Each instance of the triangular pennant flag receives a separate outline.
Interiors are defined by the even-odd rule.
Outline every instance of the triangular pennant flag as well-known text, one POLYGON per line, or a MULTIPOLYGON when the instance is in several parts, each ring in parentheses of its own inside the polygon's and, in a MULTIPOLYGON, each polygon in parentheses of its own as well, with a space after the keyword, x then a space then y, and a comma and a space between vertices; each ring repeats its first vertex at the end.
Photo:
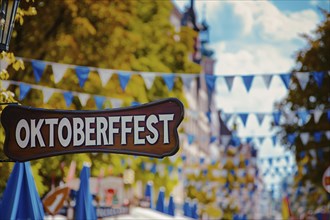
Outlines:
POLYGON ((309 152, 312 157, 313 158, 317 159, 316 153, 315 149, 311 149, 310 151, 309 149, 309 152))
POLYGON ((220 138, 221 144, 224 146, 228 146, 229 143, 231 139, 231 135, 221 135, 220 138))
POLYGON ((217 77, 214 75, 209 74, 205 74, 205 80, 207 88, 209 93, 212 94, 215 88, 215 84, 217 77))
POLYGON ((120 85, 123 91, 127 90, 126 89, 126 87, 131 77, 131 74, 129 73, 123 72, 119 72, 118 74, 120 85))
POLYGON ((94 96, 94 100, 96 105, 99 110, 103 109, 103 105, 105 100, 105 97, 103 96, 94 96))
POLYGON ((162 77, 169 91, 173 91, 172 90, 174 86, 175 75, 173 74, 162 74, 162 77))
POLYGON ((288 142, 293 145, 295 141, 296 137, 296 134, 294 133, 289 133, 287 136, 288 142))
POLYGON ((100 77, 101 81, 103 87, 106 86, 109 80, 113 74, 113 70, 107 69, 99 69, 97 70, 100 77))
POLYGON ((328 110, 327 113, 327 118, 330 123, 330 110, 328 110))
POLYGON ((305 90, 307 85, 309 81, 310 76, 309 73, 303 72, 297 72, 295 75, 302 90, 305 90))
POLYGON ((251 137, 246 137, 246 143, 249 144, 252 142, 253 138, 251 137))
POLYGON ((298 117, 300 118, 304 126, 305 123, 306 124, 308 119, 309 113, 306 109, 299 109, 297 112, 298 117))
POLYGON ((236 76, 226 76, 224 77, 225 81, 225 82, 227 86, 229 93, 231 91, 235 77, 236 76))
POLYGON ((215 136, 211 136, 210 138, 210 142, 209 143, 211 144, 217 140, 217 137, 215 136))
POLYGON ((322 136, 322 132, 314 132, 314 141, 318 143, 322 142, 321 141, 322 136))
POLYGON ((290 82, 291 78, 291 74, 289 73, 285 74, 279 74, 280 77, 282 81, 286 88, 287 89, 289 89, 290 82))
POLYGON ((259 137, 258 138, 260 145, 264 145, 263 144, 265 137, 261 137, 263 136, 259 137))
POLYGON ((154 163, 151 168, 150 171, 150 172, 154 174, 157 173, 157 165, 154 163))
POLYGON ((187 136, 188 140, 188 144, 191 145, 194 141, 195 140, 195 136, 191 134, 188 134, 187 136))
POLYGON ((58 82, 60 82, 64 75, 68 67, 68 65, 62 64, 57 64, 53 63, 52 66, 52 68, 54 76, 54 81, 57 85, 58 82))
POLYGON ((66 104, 67 108, 68 107, 72 104, 73 96, 72 92, 64 92, 63 94, 66 104))
POLYGON ((232 136, 230 143, 232 146, 237 147, 241 144, 240 139, 238 136, 234 135, 235 136, 232 136))
POLYGON ((152 86, 154 82, 154 80, 156 75, 153 73, 143 73, 139 74, 141 75, 145 83, 147 89, 149 90, 152 86))
POLYGON ((264 113, 255 113, 257 120, 259 124, 259 126, 261 126, 263 122, 265 115, 264 113))
POLYGON ((309 133, 308 132, 304 132, 300 134, 300 138, 304 146, 305 145, 308 143, 309 139, 309 133))
POLYGON ((325 134, 328 140, 330 140, 330 131, 326 131, 325 134))
POLYGON ((43 103, 47 103, 54 92, 54 89, 52 88, 43 87, 42 89, 43 97, 43 103))
POLYGON ((2 80, 1 83, 1 88, 5 90, 7 90, 10 84, 10 81, 4 80, 2 80))
POLYGON ((239 116, 242 121, 242 122, 244 126, 245 127, 246 127, 246 123, 249 115, 249 113, 238 113, 239 116))
POLYGON ((232 116, 232 114, 228 113, 223 113, 222 116, 223 114, 223 118, 222 118, 225 123, 226 125, 232 116))
POLYGON ((273 112, 273 120, 275 125, 278 126, 280 122, 281 114, 281 112, 279 111, 275 112, 273 112))
POLYGON ((122 105, 123 101, 121 99, 111 98, 110 101, 112 105, 112 108, 120 108, 122 105))
POLYGON ((275 135, 271 137, 273 145, 274 146, 276 146, 277 140, 277 139, 276 135, 275 135))
POLYGON ((84 93, 78 93, 78 97, 82 106, 86 106, 87 102, 90 97, 90 94, 84 93))
POLYGON ((323 110, 319 109, 315 109, 313 113, 314 115, 314 122, 317 124, 319 121, 323 113, 323 110))
POLYGON ((273 76, 274 75, 263 75, 262 77, 265 85, 267 89, 269 89, 273 76))
POLYGON ((23 83, 22 82, 19 86, 20 93, 19 98, 20 101, 22 101, 26 96, 27 95, 31 88, 31 86, 23 83))
POLYGON ((242 76, 242 79, 247 92, 249 92, 254 78, 254 75, 245 75, 247 76, 242 76))
POLYGON ((88 67, 82 66, 76 66, 75 70, 76 72, 76 74, 78 78, 80 87, 83 87, 88 78, 90 70, 88 67))
POLYGON ((324 76, 324 72, 313 72, 312 74, 314 79, 316 82, 319 88, 320 87, 321 87, 323 83, 324 76))
POLYGON ((213 112, 209 111, 205 113, 207 118, 208 118, 208 122, 211 123, 212 119, 212 113, 213 112))
POLYGON ((184 86, 186 89, 190 89, 192 82, 195 77, 194 75, 190 74, 181 74, 181 78, 184 86))
POLYGON ((46 68, 46 63, 42 61, 32 60, 31 62, 32 66, 35 79, 36 82, 39 82, 41 78, 45 68, 46 68))
POLYGON ((272 161, 273 162, 272 158, 268 158, 269 165, 272 165, 272 161))

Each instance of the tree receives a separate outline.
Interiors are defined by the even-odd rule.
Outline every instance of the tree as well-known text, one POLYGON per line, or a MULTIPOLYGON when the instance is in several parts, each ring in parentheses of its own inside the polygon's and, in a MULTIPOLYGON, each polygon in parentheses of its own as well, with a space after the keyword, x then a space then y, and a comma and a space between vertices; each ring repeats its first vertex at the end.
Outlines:
MULTIPOLYGON (((193 39, 196 34, 193 30, 184 27, 177 33, 170 22, 170 14, 173 6, 170 1, 151 1, 147 2, 111 0, 107 1, 73 0, 65 0, 61 1, 54 1, 22 2, 21 7, 25 8, 32 3, 38 12, 37 16, 26 18, 22 26, 16 29, 15 36, 12 40, 11 48, 17 56, 54 62, 121 70, 136 71, 195 73, 200 72, 200 66, 189 60, 189 55, 193 50, 193 39), (179 34, 181 41, 176 40, 179 34)), ((173 90, 169 91, 160 77, 157 77, 152 88, 147 90, 141 77, 134 75, 130 81, 125 92, 123 92, 118 82, 118 76, 114 74, 105 87, 101 87, 101 80, 96 72, 91 72, 88 79, 83 88, 79 87, 78 80, 73 70, 69 69, 59 83, 55 85, 51 68, 47 67, 39 84, 45 86, 67 90, 114 97, 123 99, 126 107, 133 101, 137 101, 143 103, 170 96, 175 96, 184 101, 181 81, 177 79, 173 90)), ((109 164, 113 164, 120 158, 126 158, 125 156, 96 154, 81 154, 79 155, 67 155, 33 161, 33 165, 38 163, 39 173, 43 178, 43 184, 49 187, 52 182, 58 183, 66 172, 64 164, 68 165, 74 158, 80 168, 84 160, 93 161, 92 173, 96 175, 100 167, 108 168, 109 164)), ((22 103, 30 106, 54 109, 63 109, 67 108, 64 100, 61 94, 53 94, 48 103, 43 103, 41 91, 32 89, 22 103)), ((11 75, 9 79, 35 84, 31 66, 29 62, 25 63, 26 69, 11 75)), ((68 109, 95 109, 95 104, 92 99, 88 100, 87 105, 83 107, 76 96, 68 109)), ((147 157, 140 160, 134 160, 132 167, 139 167, 138 163, 149 160, 147 157)), ((10 89, 18 93, 18 87, 12 85, 10 89)), ((105 103, 106 107, 111 107, 110 103, 105 103)), ((156 159, 154 163, 160 163, 156 159)))
POLYGON ((285 145, 295 153, 296 161, 298 166, 298 170, 295 177, 296 189, 296 196, 302 195, 301 190, 301 186, 310 185, 307 183, 312 183, 315 187, 311 187, 307 201, 307 206, 313 209, 320 205, 327 203, 326 193, 322 186, 322 176, 325 170, 330 164, 330 155, 329 146, 330 142, 325 135, 321 135, 321 140, 316 140, 319 138, 311 138, 307 144, 304 144, 300 135, 307 132, 312 137, 319 132, 323 133, 330 130, 330 124, 327 113, 330 108, 330 76, 328 72, 330 68, 330 14, 323 10, 325 19, 317 28, 313 36, 304 35, 303 37, 307 40, 308 46, 297 53, 296 59, 297 65, 294 71, 296 75, 292 78, 293 84, 290 88, 288 96, 280 103, 280 107, 286 119, 285 123, 281 125, 283 129, 282 131, 285 145), (320 109, 323 113, 318 123, 315 123, 313 116, 305 123, 300 122, 301 118, 297 113, 303 109, 313 113, 314 109, 320 109), (311 72, 306 89, 302 89, 299 85, 298 74, 306 74, 301 72, 311 72), (322 85, 318 85, 317 74, 324 77, 322 85), (296 135, 294 143, 288 140, 288 136, 293 137, 292 134, 296 135), (311 196, 316 193, 316 196, 311 196))

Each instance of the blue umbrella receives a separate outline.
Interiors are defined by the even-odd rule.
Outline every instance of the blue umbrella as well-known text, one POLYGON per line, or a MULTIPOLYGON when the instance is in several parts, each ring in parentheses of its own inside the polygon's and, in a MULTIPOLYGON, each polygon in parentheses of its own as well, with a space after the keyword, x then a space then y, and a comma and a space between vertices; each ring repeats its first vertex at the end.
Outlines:
POLYGON ((44 219, 44 212, 42 204, 38 193, 36 189, 35 183, 32 174, 30 164, 29 162, 22 163, 16 162, 12 172, 7 183, 7 186, 3 194, 2 202, 0 205, 0 219, 44 219))
POLYGON ((164 188, 160 188, 156 205, 156 210, 160 212, 165 213, 165 197, 164 188))
POLYGON ((79 189, 77 193, 75 209, 75 219, 97 219, 96 212, 95 208, 92 203, 92 195, 90 192, 89 182, 90 172, 90 168, 87 166, 85 164, 80 174, 80 185, 79 189))
POLYGON ((167 214, 173 216, 175 216, 175 205, 173 195, 170 195, 169 201, 167 209, 167 214))
POLYGON ((191 207, 191 217, 194 219, 198 219, 197 209, 198 209, 197 205, 197 201, 194 201, 191 207))
POLYGON ((145 197, 149 202, 150 200, 150 204, 149 208, 153 209, 153 186, 152 182, 148 182, 146 186, 145 197))
POLYGON ((185 200, 183 207, 183 210, 184 216, 191 217, 191 210, 190 205, 188 200, 185 200))

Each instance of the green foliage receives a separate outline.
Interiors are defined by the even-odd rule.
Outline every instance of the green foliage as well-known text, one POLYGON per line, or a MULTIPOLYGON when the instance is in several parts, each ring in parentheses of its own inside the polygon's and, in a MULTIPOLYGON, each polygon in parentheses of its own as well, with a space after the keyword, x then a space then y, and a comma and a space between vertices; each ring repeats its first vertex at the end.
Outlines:
MULTIPOLYGON (((298 167, 298 172, 295 178, 295 183, 305 183, 308 181, 321 188, 312 193, 316 193, 321 191, 325 192, 322 186, 322 176, 325 170, 330 164, 330 151, 324 151, 323 159, 319 154, 315 159, 308 152, 313 149, 317 152, 330 146, 330 142, 324 137, 319 144, 312 139, 305 147, 298 136, 292 147, 286 140, 286 135, 297 131, 298 135, 302 132, 310 132, 311 136, 315 131, 325 131, 330 130, 330 124, 327 119, 327 114, 325 111, 320 119, 319 123, 315 123, 313 116, 303 127, 297 123, 289 123, 290 119, 292 122, 292 116, 288 116, 286 123, 282 126, 284 137, 283 143, 290 149, 292 149, 295 154, 298 167), (314 167, 312 164, 312 159, 318 161, 314 167), (307 167, 308 173, 303 173, 303 167, 307 167), (300 152, 306 152, 306 156, 302 158, 300 152)), ((295 71, 300 72, 330 71, 330 14, 324 11, 325 20, 317 27, 313 37, 305 35, 304 38, 308 41, 308 46, 298 52, 296 57, 297 67, 295 71)), ((297 112, 298 109, 305 108, 309 110, 320 109, 330 109, 330 76, 325 72, 325 75, 322 87, 318 87, 313 77, 310 77, 310 81, 305 90, 301 89, 296 78, 293 78, 293 84, 286 99, 280 103, 280 107, 286 112, 297 112)), ((307 203, 312 207, 316 204, 320 205, 326 203, 326 198, 324 198, 318 193, 318 196, 309 196, 307 203)))
MULTIPOLYGON (((31 3, 21 2, 22 12, 30 13, 38 12, 37 16, 25 17, 22 26, 17 27, 10 46, 16 56, 84 66, 123 70, 161 72, 200 73, 200 66, 189 60, 189 56, 193 50, 193 37, 197 35, 192 29, 182 28, 180 32, 176 33, 170 21, 170 14, 173 6, 170 1, 122 1, 118 0, 104 1, 78 0, 48 1, 39 0, 31 3), (176 35, 180 36, 180 41, 175 40, 176 35), (33 9, 29 9, 32 5, 33 9)), ((177 177, 169 181, 166 171, 164 177, 140 170, 141 161, 167 165, 171 163, 168 159, 158 160, 120 155, 96 154, 72 154, 32 161, 34 173, 38 173, 41 178, 35 177, 41 195, 50 189, 52 183, 58 184, 67 174, 71 160, 77 161, 77 172, 81 170, 84 161, 92 162, 92 176, 98 176, 101 169, 106 170, 105 175, 122 175, 126 166, 122 166, 121 159, 132 161, 130 165, 136 172, 136 179, 141 180, 145 183, 149 180, 154 180, 155 188, 165 186, 170 191, 177 182, 177 177)), ((160 77, 156 77, 153 87, 148 91, 145 86, 142 78, 137 75, 132 76, 125 92, 120 88, 118 77, 115 73, 104 88, 97 72, 92 71, 83 89, 79 87, 78 79, 73 69, 68 69, 60 83, 55 84, 51 67, 47 66, 39 85, 67 90, 119 98, 124 100, 124 106, 128 106, 133 100, 143 103, 166 97, 174 96, 185 102, 182 90, 182 82, 177 79, 173 91, 169 91, 160 77)), ((42 92, 32 89, 21 103, 25 105, 51 109, 96 109, 92 96, 88 101, 86 106, 82 106, 78 98, 74 97, 72 105, 67 108, 62 94, 54 93, 48 103, 43 103, 42 92)), ((9 67, 10 79, 35 84, 31 63, 25 63, 26 69, 13 73, 14 69, 9 67)), ((19 87, 12 85, 9 90, 14 91, 15 95, 19 95, 19 87)), ((104 107, 112 107, 109 103, 105 103, 104 107)))

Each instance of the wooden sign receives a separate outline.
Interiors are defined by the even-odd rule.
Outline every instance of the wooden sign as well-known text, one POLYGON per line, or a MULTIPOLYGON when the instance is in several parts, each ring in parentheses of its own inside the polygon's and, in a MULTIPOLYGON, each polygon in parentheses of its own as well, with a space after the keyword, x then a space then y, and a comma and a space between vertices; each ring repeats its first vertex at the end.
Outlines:
POLYGON ((55 191, 53 191, 46 195, 46 196, 43 200, 43 205, 45 209, 46 212, 52 215, 56 215, 64 205, 65 202, 69 196, 70 189, 68 188, 70 187, 58 187, 60 188, 56 188, 55 191))
POLYGON ((1 117, 1 121, 5 129, 6 135, 4 150, 5 154, 10 158, 17 161, 26 161, 39 158, 72 153, 93 152, 101 152, 118 153, 162 158, 166 156, 170 156, 176 153, 179 148, 179 141, 177 129, 183 119, 184 111, 182 103, 178 99, 172 98, 134 107, 95 111, 48 110, 16 105, 8 105, 3 111, 1 117))

